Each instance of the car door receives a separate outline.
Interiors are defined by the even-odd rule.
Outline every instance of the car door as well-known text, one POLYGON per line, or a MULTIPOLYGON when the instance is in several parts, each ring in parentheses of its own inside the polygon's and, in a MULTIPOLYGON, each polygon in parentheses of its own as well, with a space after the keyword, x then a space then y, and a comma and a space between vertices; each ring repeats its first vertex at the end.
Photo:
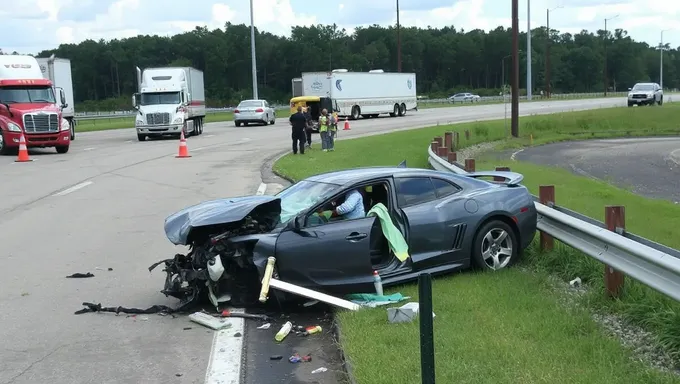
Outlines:
POLYGON ((467 231, 465 222, 467 215, 464 208, 464 199, 461 192, 461 188, 444 179, 416 176, 395 177, 397 201, 399 207, 406 219, 409 230, 408 243, 415 271, 453 263, 460 262, 467 257, 461 253, 463 239, 467 231))
POLYGON ((276 246, 277 270, 281 279, 290 283, 314 289, 320 289, 326 292, 340 294, 350 292, 373 292, 372 268, 370 260, 370 235, 376 217, 367 217, 350 220, 341 219, 323 224, 313 224, 309 214, 299 230, 286 230, 279 235, 276 246))

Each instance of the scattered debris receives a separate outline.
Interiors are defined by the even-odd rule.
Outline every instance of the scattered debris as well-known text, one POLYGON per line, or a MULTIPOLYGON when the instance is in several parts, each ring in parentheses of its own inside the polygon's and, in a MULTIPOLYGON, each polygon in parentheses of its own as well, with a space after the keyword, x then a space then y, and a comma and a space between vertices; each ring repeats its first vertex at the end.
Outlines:
POLYGON ((27 296, 30 294, 28 292, 25 292, 21 293, 21 296, 27 296))
POLYGON ((576 288, 581 286, 582 281, 581 281, 580 277, 576 277, 576 278, 570 281, 569 284, 572 287, 576 287, 576 288))
POLYGON ((232 327, 232 323, 225 320, 227 319, 219 319, 202 312, 196 312, 190 315, 189 314, 189 319, 194 322, 215 330, 219 330, 232 327))
POLYGON ((237 337, 242 337, 242 334, 239 332, 236 333, 232 336, 237 337))
POLYGON ((404 296, 400 293, 395 293, 391 295, 380 295, 368 293, 363 293, 361 294, 349 294, 344 297, 354 303, 358 304, 362 306, 374 308, 378 306, 382 306, 391 304, 399 302, 412 298, 408 296, 404 296))
POLYGON ((190 330, 193 328, 191 327, 184 327, 183 330, 190 330))
POLYGON ((270 355, 270 360, 280 360, 284 357, 281 355, 272 355, 271 357, 270 355))
MULTIPOLYGON (((419 308, 419 302, 411 302, 399 307, 387 308, 387 315, 389 323, 396 323, 411 322, 415 319, 418 314, 419 308)), ((434 311, 432 316, 435 317, 434 311)))
POLYGON ((156 313, 161 314, 171 314, 183 311, 183 307, 175 309, 162 305, 155 305, 145 309, 118 307, 102 307, 101 303, 96 304, 84 302, 81 304, 87 308, 85 308, 75 312, 76 315, 91 312, 111 312, 117 314, 121 313, 132 314, 152 314, 156 313))
POLYGON ((275 340, 278 342, 282 342, 292 329, 292 323, 288 320, 281 328, 277 333, 275 336, 275 340))
POLYGON ((313 360, 312 359, 311 355, 300 356, 299 353, 296 353, 289 357, 289 362, 293 363, 306 362, 310 362, 313 360))
POLYGON ((178 373, 176 373, 175 375, 176 377, 180 377, 184 374, 178 373))
POLYGON ((266 323, 258 327, 256 328, 258 329, 265 330, 270 328, 271 327, 271 323, 266 323))
POLYGON ((86 273, 75 273, 65 277, 68 278, 87 278, 94 277, 94 274, 88 272, 86 273))
POLYGON ((270 320, 269 316, 260 314, 255 314, 241 313, 235 312, 237 313, 233 313, 228 310, 224 310, 219 316, 224 317, 238 317, 242 318, 255 319, 264 321, 268 321, 270 320))
POLYGON ((326 372, 327 370, 327 368, 323 367, 319 367, 321 368, 316 369, 311 372, 313 374, 326 372))
POLYGON ((311 300, 306 302, 302 305, 305 307, 309 307, 317 304, 320 302, 317 300, 311 300))
MULTIPOLYGON (((95 270, 102 270, 103 272, 104 268, 98 267, 97 267, 96 266, 95 270)), ((107 268, 108 271, 113 271, 113 268, 109 268, 111 267, 107 268)))
POLYGON ((300 336, 308 336, 308 335, 322 332, 322 327, 317 325, 318 326, 314 326, 305 328, 304 327, 302 331, 297 334, 300 336))

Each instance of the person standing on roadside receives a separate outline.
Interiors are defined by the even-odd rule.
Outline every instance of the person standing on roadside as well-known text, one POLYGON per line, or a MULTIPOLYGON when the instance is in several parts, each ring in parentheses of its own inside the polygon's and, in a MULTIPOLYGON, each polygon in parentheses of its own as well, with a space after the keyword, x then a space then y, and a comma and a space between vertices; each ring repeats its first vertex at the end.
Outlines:
POLYGON ((323 109, 319 118, 319 130, 321 137, 322 144, 322 148, 323 152, 328 152, 329 146, 329 122, 328 111, 325 109, 323 109))
POLYGON ((297 154, 298 150, 298 143, 299 145, 300 154, 304 154, 305 150, 305 134, 306 124, 307 120, 302 112, 302 107, 298 106, 296 113, 291 115, 289 119, 291 125, 292 131, 292 144, 293 154, 297 154))
POLYGON ((304 116, 306 117, 306 126, 305 130, 307 147, 311 149, 312 139, 312 135, 313 123, 311 113, 308 107, 303 108, 303 109, 304 116))
POLYGON ((330 115, 329 133, 328 144, 328 150, 330 151, 334 151, 334 141, 337 134, 337 122, 338 124, 337 112, 335 112, 330 115))

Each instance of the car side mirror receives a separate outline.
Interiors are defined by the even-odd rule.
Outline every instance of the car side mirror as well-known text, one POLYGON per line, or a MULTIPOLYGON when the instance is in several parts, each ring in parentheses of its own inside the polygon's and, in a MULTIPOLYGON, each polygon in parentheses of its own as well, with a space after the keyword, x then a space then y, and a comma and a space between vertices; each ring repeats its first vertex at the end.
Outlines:
POLYGON ((68 107, 68 103, 65 103, 61 105, 61 108, 62 110, 68 107))
POLYGON ((293 222, 293 229, 294 231, 298 231, 301 230, 302 226, 302 220, 300 216, 296 216, 293 222))
POLYGON ((65 93, 62 87, 59 89, 61 105, 65 106, 64 107, 64 108, 69 105, 66 102, 66 98, 65 93))
POLYGON ((628 88, 628 91, 631 91, 632 89, 633 88, 628 88))

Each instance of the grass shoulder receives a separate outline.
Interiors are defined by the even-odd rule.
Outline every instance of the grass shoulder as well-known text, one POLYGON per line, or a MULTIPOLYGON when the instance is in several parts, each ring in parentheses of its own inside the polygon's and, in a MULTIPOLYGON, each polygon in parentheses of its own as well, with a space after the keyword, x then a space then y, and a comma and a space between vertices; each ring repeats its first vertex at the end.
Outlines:
MULTIPOLYGON (((680 351, 680 306, 671 300, 629 279, 622 300, 604 300, 601 291, 603 266, 594 259, 559 246, 554 253, 542 254, 531 248, 523 262, 536 267, 532 273, 515 269, 493 274, 464 273, 435 281, 435 329, 438 379, 448 382, 599 382, 680 382, 677 376, 648 369, 647 365, 630 362, 630 350, 621 346, 619 341, 608 337, 586 310, 559 307, 559 294, 546 288, 545 281, 548 274, 555 273, 568 280, 578 276, 596 289, 582 298, 590 309, 606 307, 656 332, 658 343, 668 351, 680 351), (488 361, 504 361, 496 366, 488 361)), ((501 139, 503 148, 526 146, 566 140, 609 137, 666 135, 678 132, 675 116, 680 112, 680 104, 667 104, 661 107, 617 108, 524 117, 520 121, 520 138, 509 140, 504 121, 487 121, 419 129, 336 142, 336 152, 309 151, 305 156, 284 156, 274 164, 275 171, 296 180, 323 172, 362 166, 395 165, 405 159, 409 167, 428 167, 426 147, 433 137, 448 131, 460 132, 461 148, 501 139)), ((479 170, 505 165, 525 175, 525 183, 535 194, 540 184, 555 184, 558 204, 602 220, 606 204, 626 205, 628 230, 674 247, 680 247, 680 240, 672 236, 680 221, 680 207, 667 202, 647 199, 604 183, 577 176, 564 170, 514 162, 510 164, 480 159, 477 164, 479 170)), ((418 380, 418 325, 387 325, 384 309, 339 314, 343 335, 342 345, 352 364, 359 383, 411 383, 418 380)), ((401 292, 416 297, 416 286, 400 287, 401 292)))

